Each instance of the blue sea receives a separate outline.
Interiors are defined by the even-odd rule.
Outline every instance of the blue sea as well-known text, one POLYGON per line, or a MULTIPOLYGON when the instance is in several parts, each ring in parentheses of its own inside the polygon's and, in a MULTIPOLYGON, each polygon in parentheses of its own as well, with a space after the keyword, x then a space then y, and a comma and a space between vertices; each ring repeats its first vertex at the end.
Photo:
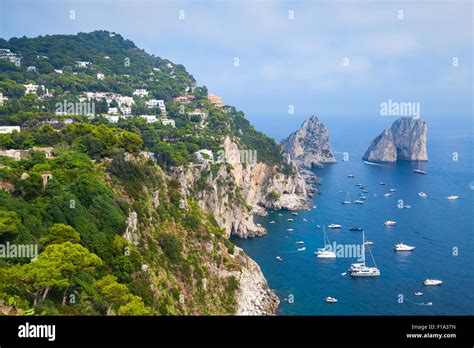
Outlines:
MULTIPOLYGON (((266 236, 247 240, 232 238, 233 242, 239 246, 259 264, 271 288, 275 290, 281 301, 279 315, 474 315, 474 249, 473 236, 474 224, 473 131, 471 117, 428 120, 428 162, 420 164, 420 169, 428 171, 426 176, 411 172, 417 167, 417 163, 403 162, 378 166, 365 164, 361 158, 373 138, 392 123, 395 119, 380 119, 364 122, 360 120, 321 119, 327 126, 338 163, 314 171, 321 178, 320 195, 313 199, 316 208, 309 211, 300 211, 298 216, 293 216, 290 211, 270 212, 268 216, 256 220, 269 230, 266 236), (348 231, 351 226, 364 227, 366 239, 375 242, 370 248, 377 266, 381 272, 380 277, 354 279, 348 274, 342 275, 357 258, 342 257, 332 260, 318 260, 313 252, 323 246, 323 232, 316 225, 325 226, 330 241, 339 244, 362 244, 362 232, 348 231), (361 191, 355 183, 362 183, 369 192, 364 205, 341 203, 348 191, 353 202, 361 191), (394 245, 400 242, 417 247, 413 252, 394 253, 394 245), (421 284, 426 277, 443 280, 442 286, 427 287, 421 284), (333 223, 342 224, 341 230, 328 230, 327 225, 333 223), (338 303, 329 304, 324 301, 325 296, 337 297, 338 303), (389 229, 383 225, 385 220, 394 220, 398 223, 389 229), (305 251, 298 252, 296 241, 304 241, 305 251), (459 195, 459 200, 450 201, 446 199, 447 195, 459 195), (383 195, 391 188, 397 189, 390 198, 383 195), (411 209, 400 209, 400 200, 411 209), (420 190, 428 195, 424 200, 418 194, 420 190), (349 153, 349 161, 344 161, 344 152, 349 153), (424 296, 414 296, 415 291, 422 291, 424 296), (276 260, 275 256, 281 256, 283 261, 276 260), (353 179, 348 178, 348 174, 355 175, 353 179), (382 180, 386 186, 378 185, 382 180)), ((282 136, 281 130, 263 129, 266 133, 277 137, 282 136)), ((367 261, 370 266, 373 262, 368 253, 367 261)))

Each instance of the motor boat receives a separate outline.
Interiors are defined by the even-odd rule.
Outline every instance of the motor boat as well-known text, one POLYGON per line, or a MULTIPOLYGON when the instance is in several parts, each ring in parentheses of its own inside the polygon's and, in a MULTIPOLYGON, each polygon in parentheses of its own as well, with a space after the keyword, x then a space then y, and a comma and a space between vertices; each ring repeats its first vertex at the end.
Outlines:
POLYGON ((326 296, 325 300, 324 298, 325 302, 330 303, 335 303, 339 301, 336 298, 328 296, 327 298, 326 296))
POLYGON ((395 245, 395 251, 411 251, 415 249, 415 246, 411 246, 403 244, 404 243, 400 243, 395 245))
POLYGON ((271 224, 275 224, 275 221, 271 220, 273 221, 268 222, 271 224))
POLYGON ((354 175, 350 174, 349 173, 348 178, 354 178, 354 175))
POLYGON ((293 222, 295 220, 291 218, 286 219, 290 222, 293 222))
POLYGON ((299 215, 298 212, 292 212, 291 214, 294 216, 298 216, 299 215))
POLYGON ((292 232, 295 230, 292 228, 288 228, 287 230, 288 232, 292 232))
POLYGON ((451 200, 456 200, 460 197, 455 195, 449 195, 451 196, 447 196, 446 199, 451 200))
POLYGON ((384 186, 386 184, 383 182, 379 182, 379 186, 380 185, 384 186))
POLYGON ((421 193, 420 191, 418 195, 422 198, 426 198, 427 197, 426 193, 422 192, 421 193))
POLYGON ((387 197, 391 196, 393 194, 389 193, 385 193, 384 196, 387 197))
POLYGON ((339 229, 343 227, 339 224, 330 224, 329 223, 328 228, 335 229, 339 229))
POLYGON ((275 259, 279 261, 283 261, 282 257, 278 256, 276 256, 275 259))
POLYGON ((304 244, 304 241, 297 241, 296 244, 304 244))
POLYGON ((352 231, 363 231, 363 228, 359 227, 350 227, 349 230, 352 231))
POLYGON ((388 192, 392 192, 392 193, 396 191, 396 189, 392 188, 388 190, 390 191, 388 192))
POLYGON ((357 199, 359 200, 355 200, 354 203, 359 204, 364 204, 364 200, 357 199))
POLYGON ((426 279, 423 283, 424 285, 429 286, 437 286, 442 284, 442 281, 441 280, 433 279, 426 279))
POLYGON ((424 294, 421 292, 415 292, 415 294, 414 292, 415 296, 421 296, 424 294))
POLYGON ((301 247, 296 250, 299 252, 306 250, 306 247, 301 247))
POLYGON ((373 245, 375 243, 373 242, 368 240, 364 242, 364 245, 369 246, 373 245))
POLYGON ((394 221, 388 220, 384 222, 384 225, 388 227, 396 225, 396 221, 394 221))

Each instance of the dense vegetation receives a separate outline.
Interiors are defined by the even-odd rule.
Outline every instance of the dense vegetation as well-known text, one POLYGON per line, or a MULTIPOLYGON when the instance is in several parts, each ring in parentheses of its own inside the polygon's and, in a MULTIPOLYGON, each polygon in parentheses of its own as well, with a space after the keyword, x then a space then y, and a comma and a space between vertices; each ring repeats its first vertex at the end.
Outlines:
MULTIPOLYGON (((236 278, 229 276, 224 282, 207 268, 209 264, 216 264, 231 272, 241 267, 233 246, 225 237, 212 215, 202 212, 194 202, 183 198, 178 183, 165 175, 170 167, 195 163, 195 152, 200 149, 220 150, 224 136, 231 136, 242 148, 258 150, 258 160, 277 166, 283 172, 290 170, 283 159, 280 147, 271 139, 254 129, 235 107, 214 105, 207 100, 207 88, 197 86, 194 78, 181 66, 148 54, 120 36, 103 30, 85 34, 44 36, 32 39, 24 38, 0 39, 0 48, 7 48, 21 57, 21 67, 0 58, 0 92, 9 99, 0 107, 0 126, 21 126, 21 131, 0 135, 0 150, 26 150, 29 154, 18 159, 0 156, 0 245, 38 245, 39 255, 32 261, 26 258, 0 258, 0 308, 4 314, 108 314, 131 315, 172 314, 229 314, 235 311, 236 278), (112 124, 99 115, 109 107, 104 99, 96 102, 97 118, 80 115, 55 116, 55 104, 64 100, 76 102, 84 92, 112 92, 131 97, 135 88, 147 88, 150 98, 164 99, 169 117, 176 122, 176 128, 160 123, 147 123, 143 118, 131 117, 112 124), (25 94, 24 83, 43 84, 49 93, 25 94), (205 124, 199 116, 188 117, 188 111, 199 109, 209 114, 205 124), (173 98, 187 94, 194 97, 186 104, 176 103, 173 98), (78 60, 92 62, 85 68, 75 67, 78 60), (130 217, 132 212, 138 216, 136 229, 130 217), (123 236, 139 235, 137 242, 123 236), (103 80, 95 78, 98 71, 106 76, 103 80), (35 71, 28 71, 27 66, 36 66, 35 71), (66 118, 75 122, 64 124, 66 118)), ((159 114, 156 110, 147 109, 140 98, 135 97, 134 113, 159 114)))

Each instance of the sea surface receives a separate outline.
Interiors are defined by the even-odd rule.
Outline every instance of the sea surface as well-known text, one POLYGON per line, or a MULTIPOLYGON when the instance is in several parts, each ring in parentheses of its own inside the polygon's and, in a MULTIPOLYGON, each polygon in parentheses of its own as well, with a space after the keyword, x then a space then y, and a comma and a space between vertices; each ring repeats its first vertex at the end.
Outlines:
MULTIPOLYGON (((282 303, 277 314, 285 315, 474 315, 474 221, 473 134, 472 119, 468 117, 448 120, 438 119, 428 120, 428 162, 420 164, 420 168, 427 171, 427 175, 414 174, 417 163, 401 162, 396 164, 368 165, 360 159, 373 138, 392 123, 394 119, 378 120, 374 122, 361 122, 357 120, 323 120, 329 130, 331 141, 338 163, 314 171, 321 179, 321 194, 314 199, 315 208, 310 211, 299 211, 299 216, 293 216, 290 211, 270 212, 268 216, 255 219, 269 230, 266 236, 252 239, 231 239, 259 264, 271 288, 275 290, 282 303), (325 226, 330 242, 345 245, 361 245, 363 233, 348 231, 351 226, 364 227, 366 239, 375 242, 370 249, 381 273, 380 277, 354 279, 348 274, 342 275, 357 258, 343 257, 332 260, 318 260, 313 253, 323 245, 323 230, 316 225, 325 226), (362 183, 369 192, 364 205, 341 203, 348 191, 353 202, 361 191, 355 183, 362 183), (394 253, 394 245, 400 242, 416 246, 414 252, 394 253), (428 287, 421 284, 426 277, 443 280, 442 286, 428 287), (323 301, 326 296, 337 297, 338 303, 330 304, 323 301), (329 230, 327 225, 333 223, 342 224, 341 230, 329 230), (384 227, 385 220, 394 220, 398 223, 392 228, 384 227), (296 241, 304 241, 305 251, 298 252, 296 241), (390 198, 383 196, 390 188, 397 189, 390 198), (451 201, 446 199, 447 195, 460 195, 459 200, 451 201), (425 199, 418 197, 421 191, 428 195, 425 199), (414 296, 415 291, 422 291, 424 296, 414 296), (349 159, 344 162, 344 152, 348 153, 349 159), (412 208, 400 208, 402 202, 412 208), (276 260, 275 256, 281 256, 283 261, 276 260), (353 179, 348 178, 348 174, 355 175, 353 179), (378 185, 382 180, 386 186, 378 185)), ((372 259, 367 251, 367 264, 372 265, 372 259)), ((263 130, 271 135, 281 131, 263 130)))

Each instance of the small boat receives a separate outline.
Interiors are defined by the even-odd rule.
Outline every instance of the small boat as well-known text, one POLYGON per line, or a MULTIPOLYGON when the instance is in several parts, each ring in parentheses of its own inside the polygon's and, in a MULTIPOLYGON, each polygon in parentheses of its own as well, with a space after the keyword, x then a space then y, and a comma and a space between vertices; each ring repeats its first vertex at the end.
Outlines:
POLYGON ((295 220, 291 218, 286 219, 290 222, 293 222, 295 220))
POLYGON ((349 198, 349 193, 346 193, 346 198, 340 203, 345 204, 350 204, 351 202, 349 198))
POLYGON ((359 227, 350 227, 349 230, 352 231, 363 231, 363 228, 359 227))
POLYGON ((385 193, 384 196, 387 197, 391 196, 393 194, 389 193, 385 193))
POLYGON ((297 241, 296 244, 304 244, 304 241, 297 241))
POLYGON ((338 300, 336 298, 328 296, 327 298, 326 296, 325 300, 324 298, 325 302, 330 303, 336 303, 338 300))
POLYGON ((460 197, 455 195, 449 195, 451 196, 447 196, 446 199, 451 200, 456 200, 460 197))
POLYGON ((314 209, 317 208, 316 204, 315 206, 314 204, 312 208, 314 209))
POLYGON ((359 199, 357 200, 355 200, 354 203, 359 204, 364 204, 364 201, 359 199))
POLYGON ((359 200, 365 200, 368 198, 365 196, 361 196, 360 195, 359 200))
POLYGON ((339 224, 330 224, 329 223, 328 228, 335 229, 339 229, 343 227, 339 224))
POLYGON ((388 190, 390 191, 388 192, 392 192, 392 193, 396 191, 396 189, 392 188, 388 190))
POLYGON ((320 229, 322 227, 319 225, 317 225, 317 228, 320 229))
POLYGON ((363 189, 362 192, 364 193, 368 193, 369 191, 365 189, 363 189))
POLYGON ((404 205, 403 208, 406 209, 411 209, 411 206, 409 205, 404 205))
POLYGON ((302 248, 298 248, 297 251, 300 252, 306 250, 306 247, 300 247, 302 248))
POLYGON ((298 216, 298 212, 292 212, 291 214, 294 216, 298 216))
POLYGON ((306 222, 309 221, 305 218, 303 218, 302 221, 306 222))
POLYGON ((364 245, 369 246, 373 245, 374 243, 371 241, 368 240, 364 242, 364 245))
POLYGON ((282 257, 278 256, 276 256, 275 259, 279 261, 283 261, 282 257))
POLYGON ((424 285, 429 286, 437 286, 442 284, 442 281, 441 280, 433 279, 426 279, 423 283, 424 285))
POLYGON ((414 292, 415 296, 421 296, 424 294, 421 292, 415 292, 415 294, 414 292))
POLYGON ((395 251, 411 251, 415 249, 415 246, 411 246, 403 244, 404 243, 400 243, 395 245, 395 251))
POLYGON ((279 213, 278 216, 283 216, 283 214, 279 213))
POLYGON ((383 185, 382 186, 386 184, 383 182, 379 182, 379 185, 383 185))
POLYGON ((318 248, 318 250, 313 254, 315 254, 317 258, 330 259, 335 259, 336 257, 336 253, 330 249, 330 241, 325 231, 324 226, 323 227, 323 244, 326 246, 323 248, 318 248))
POLYGON ((348 178, 354 178, 354 175, 350 174, 349 173, 348 178))
POLYGON ((412 170, 413 172, 413 173, 425 175, 427 174, 427 172, 420 169, 420 166, 418 161, 418 164, 417 169, 412 170))
POLYGON ((418 192, 420 193, 418 195, 423 198, 426 198, 427 197, 426 193, 422 192, 418 192))
POLYGON ((359 183, 356 183, 355 186, 359 187, 363 187, 363 184, 359 183))
POLYGON ((292 232, 295 230, 292 228, 288 228, 287 230, 288 232, 292 232))
POLYGON ((273 221, 268 222, 271 224, 275 224, 275 221, 271 220, 273 221))
POLYGON ((384 225, 388 227, 396 225, 396 221, 394 221, 388 220, 384 222, 384 225))

